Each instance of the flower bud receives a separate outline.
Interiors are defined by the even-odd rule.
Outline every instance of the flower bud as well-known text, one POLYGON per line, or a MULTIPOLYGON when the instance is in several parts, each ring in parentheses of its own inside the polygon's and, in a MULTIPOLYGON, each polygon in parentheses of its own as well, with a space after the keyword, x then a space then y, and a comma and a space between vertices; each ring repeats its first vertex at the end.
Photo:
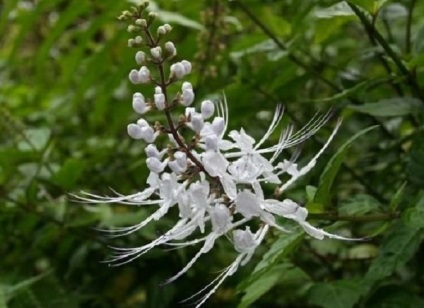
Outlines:
POLYGON ((132 38, 128 40, 128 47, 130 47, 131 48, 136 46, 136 43, 134 39, 132 38))
POLYGON ((165 109, 165 97, 163 93, 158 93, 160 94, 154 94, 154 102, 158 110, 162 110, 165 109))
POLYGON ((158 36, 162 36, 166 34, 167 32, 164 26, 159 26, 157 30, 157 34, 158 36))
POLYGON ((185 73, 185 69, 182 63, 181 62, 177 62, 177 63, 171 65, 170 69, 171 71, 171 75, 175 76, 178 79, 182 79, 184 77, 185 73))
POLYGON ((174 174, 175 173, 177 175, 183 174, 182 173, 186 170, 180 166, 176 161, 170 161, 169 160, 168 165, 174 174))
POLYGON ((134 33, 138 31, 138 28, 137 27, 133 25, 130 25, 127 27, 127 31, 130 33, 134 33))
POLYGON ((146 126, 141 128, 142 133, 142 137, 146 142, 151 143, 155 140, 157 135, 155 135, 155 133, 152 127, 148 126, 146 126))
POLYGON ((194 100, 194 93, 192 89, 185 89, 182 94, 182 99, 181 104, 184 106, 188 106, 192 104, 194 100))
POLYGON ((140 118, 137 122, 137 126, 138 125, 141 127, 148 127, 149 125, 149 124, 144 118, 140 118))
POLYGON ((215 117, 212 123, 212 128, 216 135, 219 136, 224 132, 225 126, 225 122, 223 118, 221 117, 215 117))
POLYGON ((159 159, 160 159, 161 155, 161 154, 157 148, 156 145, 152 144, 150 144, 145 148, 145 152, 148 157, 155 157, 159 159))
POLYGON ((138 125, 132 123, 127 126, 127 132, 130 137, 134 139, 142 139, 143 137, 142 128, 138 125))
POLYGON ((168 41, 168 42, 165 43, 165 50, 170 54, 168 55, 175 56, 177 53, 175 46, 173 42, 168 41))
POLYGON ((193 114, 191 118, 191 122, 193 130, 197 132, 198 133, 200 132, 204 125, 204 122, 202 116, 199 114, 193 114))
POLYGON ((148 27, 147 26, 147 21, 144 19, 137 19, 135 22, 135 24, 144 28, 148 27))
POLYGON ((142 66, 139 71, 139 79, 141 83, 148 83, 150 80, 150 72, 148 68, 146 66, 142 66))
POLYGON ((152 57, 156 60, 160 60, 161 58, 161 56, 162 52, 161 47, 157 46, 158 47, 151 48, 150 52, 151 52, 152 57))
POLYGON ((214 151, 214 152, 218 151, 218 139, 216 135, 210 135, 205 138, 205 145, 206 151, 214 151))
POLYGON ((158 14, 154 12, 149 12, 148 17, 148 23, 150 24, 157 18, 158 14))
POLYGON ((186 168, 187 164, 187 156, 184 152, 178 151, 174 153, 174 157, 180 167, 186 168))
POLYGON ((164 24, 163 26, 165 29, 168 34, 172 29, 172 27, 168 24, 164 24))
POLYGON ((209 118, 213 115, 215 110, 215 106, 213 102, 209 100, 206 100, 202 102, 201 107, 201 112, 204 119, 208 119, 209 118))
POLYGON ((143 42, 143 40, 141 36, 137 36, 136 38, 135 36, 135 43, 139 45, 143 42))
POLYGON ((144 96, 140 93, 136 92, 133 96, 132 106, 134 111, 140 114, 143 114, 147 112, 150 108, 145 102, 145 100, 144 96))
POLYGON ((166 165, 166 164, 161 162, 158 158, 154 157, 148 157, 146 161, 147 166, 151 172, 157 173, 161 173, 164 169, 166 165))
POLYGON ((142 51, 138 51, 135 56, 136 63, 140 65, 144 64, 146 59, 145 53, 142 51))
POLYGON ((189 82, 183 82, 182 87, 182 91, 186 90, 187 89, 191 89, 192 91, 193 87, 192 84, 189 82))
POLYGON ((185 74, 189 74, 191 72, 192 66, 190 62, 186 60, 182 60, 181 63, 184 66, 185 74))
POLYGON ((135 84, 139 84, 141 83, 140 76, 139 72, 136 70, 134 69, 130 71, 129 75, 129 79, 131 82, 131 83, 135 84))

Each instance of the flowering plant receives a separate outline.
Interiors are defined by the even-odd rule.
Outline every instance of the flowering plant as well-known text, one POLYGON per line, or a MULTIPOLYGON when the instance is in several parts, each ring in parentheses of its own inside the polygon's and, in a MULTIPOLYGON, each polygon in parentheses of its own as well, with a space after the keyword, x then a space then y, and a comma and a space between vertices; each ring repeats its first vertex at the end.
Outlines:
POLYGON ((190 298, 198 296, 197 307, 201 306, 217 289, 227 277, 231 276, 251 259, 257 247, 261 244, 270 228, 274 228, 282 232, 291 232, 278 221, 282 218, 296 222, 308 234, 317 239, 332 238, 348 240, 344 237, 329 233, 307 222, 308 211, 291 199, 280 199, 286 189, 311 170, 334 137, 340 125, 340 119, 326 142, 305 166, 299 167, 295 162, 300 152, 296 150, 290 159, 281 161, 280 156, 288 148, 297 146, 314 134, 327 122, 332 113, 317 115, 296 133, 291 125, 282 130, 277 145, 265 146, 266 141, 277 130, 283 116, 283 108, 278 106, 267 131, 259 141, 254 140, 243 128, 226 133, 229 121, 228 106, 225 97, 219 103, 208 100, 201 101, 200 108, 189 107, 196 101, 192 83, 183 80, 192 70, 192 64, 186 60, 175 62, 177 50, 173 42, 164 40, 172 29, 169 24, 160 25, 154 33, 153 23, 158 15, 145 10, 149 4, 145 3, 121 14, 120 19, 130 21, 128 31, 136 36, 128 41, 129 47, 136 48, 135 61, 141 68, 130 70, 129 79, 134 85, 155 85, 155 92, 152 99, 146 97, 140 92, 134 93, 132 103, 134 111, 143 117, 127 126, 129 137, 145 142, 146 164, 150 171, 144 190, 130 195, 100 196, 89 193, 83 193, 77 197, 82 201, 90 203, 120 203, 141 206, 152 206, 156 209, 149 217, 133 226, 104 231, 113 236, 123 236, 137 231, 151 222, 161 219, 173 207, 178 207, 179 219, 172 228, 148 244, 133 248, 115 248, 115 254, 109 261, 117 265, 129 262, 160 245, 166 245, 178 248, 201 244, 201 248, 183 269, 164 283, 170 283, 185 273, 204 254, 209 252, 219 238, 224 237, 230 240, 238 254, 234 261, 217 276, 215 280, 190 298), (146 116, 151 112, 159 112, 165 116, 166 122, 149 122, 146 116), (266 197, 262 187, 263 182, 275 185, 274 198, 266 197), (166 148, 158 147, 155 142, 163 136, 170 142, 166 148), (171 93, 170 86, 182 83, 178 93, 171 93), (184 112, 175 120, 181 107, 185 107, 184 112), (288 180, 283 181, 281 176, 287 176, 288 180))

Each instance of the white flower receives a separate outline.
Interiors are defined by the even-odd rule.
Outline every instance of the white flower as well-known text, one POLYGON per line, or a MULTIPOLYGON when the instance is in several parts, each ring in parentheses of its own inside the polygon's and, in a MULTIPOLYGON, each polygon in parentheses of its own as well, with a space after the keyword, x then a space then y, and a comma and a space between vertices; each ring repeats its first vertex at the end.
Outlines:
POLYGON ((181 62, 177 62, 177 63, 171 65, 170 70, 172 75, 176 77, 178 79, 182 79, 186 74, 186 70, 184 66, 181 62))
POLYGON ((139 71, 139 77, 140 83, 148 83, 150 80, 150 73, 149 69, 145 66, 142 66, 139 71))

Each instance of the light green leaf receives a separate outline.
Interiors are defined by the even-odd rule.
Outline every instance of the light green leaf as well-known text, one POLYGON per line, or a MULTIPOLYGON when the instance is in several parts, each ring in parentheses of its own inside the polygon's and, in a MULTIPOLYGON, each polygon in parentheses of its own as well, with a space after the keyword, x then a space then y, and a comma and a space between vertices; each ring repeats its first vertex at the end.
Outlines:
POLYGON ((279 37, 283 37, 289 35, 291 32, 291 24, 282 17, 281 16, 277 16, 275 11, 273 11, 270 7, 264 6, 260 11, 260 13, 261 19, 265 21, 267 26, 269 27, 271 31, 279 37))
POLYGON ((308 294, 309 302, 315 305, 326 308, 348 308, 352 307, 359 299, 361 295, 361 285, 359 281, 349 280, 342 280, 326 283, 318 283, 312 286, 308 294))
POLYGON ((82 175, 85 168, 85 162, 78 159, 71 158, 66 160, 64 164, 56 174, 52 178, 53 182, 64 189, 69 190, 74 189, 77 182, 82 175))
POLYGON ((422 105, 421 101, 415 98, 409 97, 396 97, 398 98, 383 99, 377 102, 373 103, 367 103, 363 105, 359 106, 349 106, 349 108, 359 112, 375 116, 387 117, 394 116, 402 116, 415 113, 421 109, 422 105))
POLYGON ((341 1, 341 2, 335 4, 327 8, 323 9, 316 10, 314 13, 315 18, 326 19, 330 19, 336 17, 345 16, 352 17, 356 17, 355 13, 352 10, 345 1, 341 1))
POLYGON ((177 24, 185 27, 194 29, 199 30, 204 30, 204 29, 203 25, 199 23, 180 14, 168 11, 158 11, 158 16, 160 20, 166 23, 177 24))
POLYGON ((331 158, 323 172, 320 178, 318 188, 314 200, 316 203, 320 203, 324 205, 324 208, 330 206, 330 191, 331 187, 340 167, 341 166, 346 155, 348 149, 355 140, 373 129, 374 129, 378 126, 374 126, 367 128, 360 131, 353 136, 339 148, 335 155, 331 158))

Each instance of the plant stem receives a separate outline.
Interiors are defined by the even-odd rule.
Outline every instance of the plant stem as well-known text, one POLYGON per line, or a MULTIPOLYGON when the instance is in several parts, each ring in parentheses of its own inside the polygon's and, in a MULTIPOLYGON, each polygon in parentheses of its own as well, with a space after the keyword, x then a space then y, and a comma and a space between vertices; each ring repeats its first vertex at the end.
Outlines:
POLYGON ((348 1, 348 5, 354 12, 357 15, 367 32, 371 33, 374 39, 379 43, 386 53, 393 61, 400 73, 407 77, 408 83, 414 95, 419 98, 424 105, 424 94, 422 94, 420 89, 416 81, 414 76, 403 63, 402 60, 390 46, 389 44, 379 32, 377 29, 372 26, 372 24, 362 11, 354 4, 348 1))
POLYGON ((400 217, 400 213, 396 212, 392 213, 384 213, 355 216, 345 215, 341 215, 331 212, 326 213, 311 213, 307 216, 311 219, 330 220, 335 221, 339 221, 362 222, 366 222, 387 221, 397 219, 400 217))
POLYGON ((406 28, 405 41, 405 50, 408 55, 411 51, 411 34, 412 18, 413 12, 416 2, 416 0, 411 0, 409 4, 408 11, 406 28))

